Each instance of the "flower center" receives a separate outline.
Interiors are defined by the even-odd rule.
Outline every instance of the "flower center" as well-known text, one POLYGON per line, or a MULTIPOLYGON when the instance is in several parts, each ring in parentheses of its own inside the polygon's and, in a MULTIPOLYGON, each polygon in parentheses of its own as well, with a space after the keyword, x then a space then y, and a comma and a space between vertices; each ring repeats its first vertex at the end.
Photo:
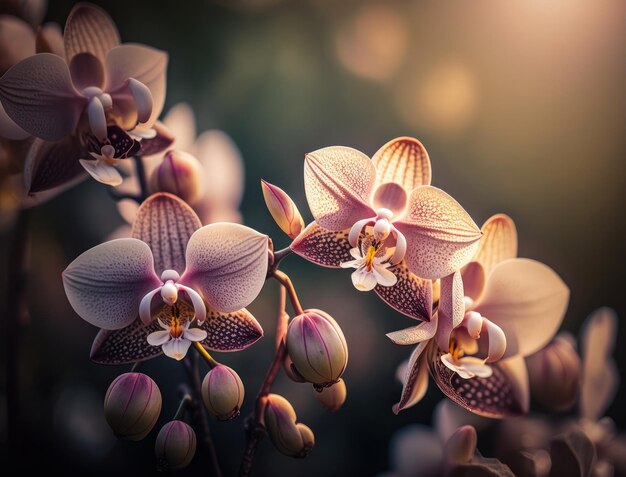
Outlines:
POLYGON ((375 246, 371 245, 370 245, 367 250, 365 258, 365 264, 367 271, 371 272, 373 267, 374 261, 375 258, 378 250, 375 246))
POLYGON ((449 351, 452 357, 455 362, 459 362, 459 361, 464 355, 465 354, 460 344, 455 338, 451 338, 450 340, 449 351))

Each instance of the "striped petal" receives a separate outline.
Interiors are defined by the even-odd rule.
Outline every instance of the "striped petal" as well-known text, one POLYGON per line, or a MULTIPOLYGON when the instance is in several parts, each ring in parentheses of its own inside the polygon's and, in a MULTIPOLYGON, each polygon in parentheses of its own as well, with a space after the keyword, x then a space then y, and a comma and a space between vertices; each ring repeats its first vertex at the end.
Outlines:
POLYGON ((268 267, 268 237, 250 228, 238 224, 226 223, 218 223, 205 226, 196 231, 188 241, 186 253, 186 270, 178 283, 187 285, 199 291, 210 306, 220 311, 227 312, 236 311, 250 304, 259 293, 265 281, 268 267))
POLYGON ((207 313, 207 318, 199 327, 207 332, 207 337, 202 341, 202 345, 211 350, 225 352, 241 351, 255 343, 263 336, 263 331, 261 326, 250 312, 246 308, 230 313, 221 313, 215 310, 209 309, 207 313))
POLYGON ((350 228, 357 220, 376 215, 369 204, 376 176, 376 170, 370 159, 362 153, 354 149, 341 146, 332 146, 315 151, 306 155, 304 172, 305 190, 309 207, 316 221, 323 227, 334 230, 340 230, 350 228))
POLYGON ((388 287, 378 285, 374 290, 380 298, 397 311, 417 320, 430 321, 432 316, 432 282, 418 277, 414 274, 406 267, 406 263, 404 261, 389 270, 397 276, 397 281, 395 285, 388 287))
POLYGON ((63 272, 63 282, 68 300, 77 314, 86 321, 101 328, 112 330, 123 328, 133 322, 137 316, 141 300, 147 293, 161 285, 160 281, 154 270, 152 255, 147 244, 137 239, 130 238, 115 240, 101 244, 85 252, 73 261, 63 272))
POLYGON ((372 163, 376 166, 377 176, 377 184, 394 183, 398 184, 406 191, 410 193, 414 189, 423 185, 431 185, 431 166, 428 154, 421 142, 414 138, 408 137, 400 137, 390 141, 380 148, 372 158, 372 163))
POLYGON ((497 264, 505 260, 517 257, 517 233, 515 225, 512 219, 508 216, 504 214, 496 214, 487 220, 483 225, 481 229, 483 235, 477 252, 473 260, 481 264, 487 276, 497 264))
POLYGON ((461 268, 470 261, 477 249, 481 233, 476 224, 463 208, 450 196, 441 190, 430 186, 422 186, 414 190, 409 199, 408 209, 402 221, 394 222, 395 227, 406 236, 407 248, 405 258, 411 271, 422 278, 436 279, 446 276, 461 268))
POLYGON ((305 229, 292 243, 290 247, 295 253, 312 262, 318 265, 333 268, 337 268, 343 263, 353 259, 350 253, 351 247, 348 240, 349 229, 337 231, 333 231, 325 228, 315 222, 311 222, 305 229))
POLYGON ((103 63, 108 51, 118 45, 120 41, 119 34, 115 25, 109 15, 102 8, 86 3, 78 3, 71 11, 66 21, 63 35, 66 57, 69 63, 75 55, 82 53, 91 53, 103 63))
POLYGON ((146 326, 139 320, 135 320, 131 324, 124 328, 117 330, 100 330, 93 343, 90 354, 91 360, 99 364, 114 365, 125 364, 148 360, 162 354, 162 348, 150 345, 147 341, 147 336, 154 332, 161 330, 158 321, 154 320, 150 325, 146 326))

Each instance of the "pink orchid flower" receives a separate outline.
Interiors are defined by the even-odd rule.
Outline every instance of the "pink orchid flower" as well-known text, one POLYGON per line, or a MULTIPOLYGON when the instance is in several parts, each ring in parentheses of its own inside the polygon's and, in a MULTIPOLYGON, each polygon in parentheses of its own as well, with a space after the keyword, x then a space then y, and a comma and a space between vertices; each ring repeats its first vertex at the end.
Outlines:
POLYGON ((404 385, 400 402, 393 407, 396 413, 419 402, 427 391, 429 370, 442 391, 458 404, 475 413, 493 417, 523 413, 527 411, 529 398, 528 378, 524 357, 538 351, 552 339, 561 324, 569 299, 569 290, 554 271, 542 263, 528 259, 517 258, 517 234, 513 221, 507 216, 499 214, 490 218, 482 227, 483 237, 480 247, 472 261, 463 270, 441 280, 441 297, 435 314, 430 322, 388 334, 389 338, 396 344, 417 346, 411 356, 403 381, 404 385))
POLYGON ((399 311, 413 318, 427 321, 431 318, 432 296, 430 280, 447 276, 464 266, 476 252, 481 234, 479 228, 461 206, 445 192, 431 186, 431 166, 427 151, 417 139, 401 137, 387 143, 370 159, 359 151, 345 147, 329 147, 307 154, 305 162, 305 187, 308 203, 315 219, 290 246, 294 252, 319 265, 333 267, 356 268, 351 277, 358 290, 373 290, 385 301, 399 311))
MULTIPOLYGON (((155 122, 163 106, 165 95, 165 75, 167 56, 164 52, 141 45, 129 44, 120 45, 118 31, 108 15, 101 8, 82 3, 75 6, 68 17, 64 32, 65 58, 51 53, 40 53, 26 58, 11 67, 0 79, 0 101, 11 120, 28 133, 48 141, 57 141, 76 131, 82 118, 86 119, 95 138, 105 146, 109 138, 108 125, 112 123, 126 130, 134 129, 137 137, 151 137, 155 134, 147 132, 155 122)), ((112 156, 100 148, 94 160, 84 160, 87 172, 102 182, 115 185, 121 182, 121 177, 114 167, 119 156, 112 156)))
POLYGON ((263 334, 255 319, 244 308, 257 296, 265 281, 268 263, 268 237, 240 224, 218 223, 202 227, 197 215, 181 200, 171 194, 155 194, 142 204, 133 227, 133 238, 123 238, 104 243, 85 252, 72 262, 63 273, 64 288, 70 303, 78 315, 90 323, 103 329, 94 342, 92 357, 99 362, 111 363, 130 362, 149 358, 162 352, 176 359, 182 359, 193 341, 200 341, 211 349, 231 350, 242 349, 257 340, 263 334))

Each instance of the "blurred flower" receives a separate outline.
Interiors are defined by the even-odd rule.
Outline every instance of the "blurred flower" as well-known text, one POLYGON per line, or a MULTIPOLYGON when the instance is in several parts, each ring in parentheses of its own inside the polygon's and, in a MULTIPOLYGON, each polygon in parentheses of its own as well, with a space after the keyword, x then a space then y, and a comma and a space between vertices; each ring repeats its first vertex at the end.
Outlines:
POLYGON ((330 147, 308 154, 305 163, 305 186, 308 202, 315 219, 291 245, 293 251, 314 263, 329 267, 356 267, 352 280, 359 290, 374 289, 381 298, 399 311, 413 318, 429 321, 432 313, 432 293, 430 279, 447 276, 467 263, 475 253, 481 233, 473 220, 457 202, 443 191, 430 186, 431 168, 427 152, 418 140, 402 136, 387 143, 370 159, 359 151, 345 147, 330 147), (390 275, 395 273, 395 281, 390 275))
POLYGON ((458 272, 441 280, 441 294, 435 320, 386 335, 395 343, 405 345, 418 344, 410 359, 405 376, 401 401, 393 408, 396 412, 416 403, 422 398, 427 388, 429 367, 436 382, 442 391, 458 404, 473 412, 489 416, 502 416, 527 412, 529 397, 527 370, 522 358, 539 350, 553 337, 561 323, 569 298, 569 290, 555 272, 545 265, 532 260, 515 258, 517 254, 517 235, 513 221, 501 213, 490 218, 482 227, 483 239, 473 260, 462 271, 463 280, 458 272), (482 355, 469 360, 464 353, 482 355))
POLYGON ((335 43, 336 53, 341 64, 352 73, 365 78, 383 81, 393 76, 404 59, 406 53, 408 36, 408 26, 404 17, 394 8, 390 5, 384 4, 369 4, 363 6, 356 11, 354 17, 340 27, 335 36, 335 43))
POLYGON ((347 392, 345 381, 340 378, 337 382, 328 387, 323 388, 319 390, 315 390, 315 397, 324 407, 330 411, 337 411, 345 403, 347 392))
POLYGON ((566 410, 573 406, 578 398, 580 390, 581 372, 581 362, 575 347, 574 337, 564 332, 556 336, 547 346, 536 353, 526 358, 531 392, 534 398, 549 408, 555 410, 566 410))
POLYGON ((297 373, 318 388, 322 388, 336 383, 343 373, 346 367, 348 358, 348 350, 346 341, 341 329, 335 320, 329 315, 321 310, 310 309, 292 319, 288 327, 286 338, 287 351, 297 373))
POLYGON ((201 341, 208 348, 226 350, 243 349, 259 339, 263 333, 255 319, 243 308, 257 296, 265 280, 268 261, 267 237, 245 226, 227 223, 213 224, 202 227, 197 216, 184 202, 172 195, 163 193, 151 196, 140 208, 133 229, 133 237, 115 240, 101 244, 85 252, 71 263, 63 273, 65 290, 71 305, 83 319, 105 330, 121 330, 117 333, 102 333, 97 336, 92 349, 92 357, 101 362, 131 362, 159 355, 159 346, 166 355, 178 360, 184 357, 192 341, 201 341), (158 294, 162 300, 153 300, 158 294), (192 323, 202 328, 191 327, 192 323))
POLYGON ((238 374, 230 367, 223 365, 216 366, 207 373, 202 384, 202 397, 205 405, 211 414, 221 420, 228 420, 238 416, 244 399, 244 386, 238 374))
POLYGON ((202 189, 203 183, 201 166, 197 159, 190 154, 177 150, 169 150, 163 157, 161 164, 154 169, 149 179, 149 189, 151 193, 162 192, 169 192, 179 197, 189 204, 195 203, 202 195, 202 189))
POLYGON ((262 189, 265 202, 267 207, 278 226, 292 239, 296 238, 304 228, 304 221, 296 205, 286 192, 280 188, 265 181, 261 180, 262 189))
POLYGON ((145 374, 134 372, 119 375, 110 385, 105 396, 104 407, 105 418, 117 436, 134 441, 142 440, 153 428, 160 414, 162 402, 160 390, 154 381, 145 374))
POLYGON ((195 433, 189 425, 182 421, 178 420, 167 422, 160 430, 155 443, 155 451, 159 470, 163 471, 178 470, 187 467, 192 460, 195 454, 197 442, 195 433))
POLYGON ((290 403, 282 396, 275 394, 268 394, 264 414, 265 425, 273 445, 282 453, 288 456, 302 458, 307 456, 311 451, 314 445, 314 436, 310 428, 305 425, 300 423, 296 423, 296 414, 290 403))

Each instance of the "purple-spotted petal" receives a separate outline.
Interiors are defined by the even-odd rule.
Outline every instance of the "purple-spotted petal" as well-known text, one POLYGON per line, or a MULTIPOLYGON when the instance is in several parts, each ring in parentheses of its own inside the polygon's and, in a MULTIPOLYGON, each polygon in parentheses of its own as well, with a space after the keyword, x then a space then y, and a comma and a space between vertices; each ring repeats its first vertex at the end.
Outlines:
POLYGON ((393 223, 405 236, 407 241, 406 261, 411 271, 420 277, 434 279, 446 276, 461 268, 470 261, 477 249, 481 233, 478 227, 464 209, 450 196, 441 190, 430 186, 422 186, 414 190, 409 199, 408 209, 402 221, 393 223))
MULTIPOLYGON (((142 139, 140 143, 140 148, 137 153, 138 156, 148 156, 160 153, 171 147, 174 142, 175 138, 174 134, 164 124, 158 121, 152 126, 156 133, 155 137, 142 139)), ((149 173, 146 174, 149 178, 149 173)))
POLYGON ((145 327, 140 320, 136 320, 126 327, 118 330, 100 330, 93 343, 90 354, 91 359, 98 364, 115 365, 126 364, 150 359, 160 355, 162 352, 161 348, 150 345, 147 341, 147 336, 156 331, 161 330, 158 321, 154 321, 149 325, 145 327))
POLYGON ((408 137, 400 137, 390 141, 380 148, 371 159, 376 168, 377 174, 377 184, 384 184, 390 182, 398 184, 408 193, 417 187, 431 184, 431 166, 428 154, 421 142, 416 139, 408 137))
POLYGON ((196 231, 188 241, 186 253, 186 270, 179 283, 187 285, 199 291, 210 306, 220 311, 231 312, 245 307, 255 299, 265 282, 268 264, 268 237, 250 228, 238 224, 226 223, 218 223, 205 226, 196 231))
POLYGON ((311 211, 317 223, 326 228, 334 230, 340 230, 349 228, 358 220, 376 215, 369 204, 376 176, 376 170, 368 157, 355 149, 340 146, 322 148, 306 155, 304 174, 306 196, 311 211))
POLYGON ((403 261, 398 265, 390 269, 396 275, 397 279, 396 284, 390 287, 378 286, 374 289, 379 297, 394 309, 412 318, 419 320, 430 321, 432 316, 432 282, 418 277, 411 272, 403 261))
POLYGON ((403 381, 403 387, 400 401, 393 406, 392 410, 396 414, 405 409, 414 405, 422 399, 426 392, 428 387, 428 370, 427 357, 424 353, 429 342, 423 340, 415 349, 410 356, 409 360, 403 381))
POLYGON ((486 276, 490 273, 497 264, 503 261, 517 257, 517 234, 515 225, 512 219, 508 216, 504 214, 496 214, 488 219, 483 225, 481 229, 483 235, 477 252, 473 260, 479 263, 483 266, 486 276))
POLYGON ((132 236, 148 244, 153 253, 156 270, 159 274, 168 269, 176 270, 181 274, 185 268, 185 252, 187 243, 194 232, 201 227, 200 221, 194 211, 184 201, 173 195, 166 193, 158 193, 149 197, 141 206, 136 213, 132 231, 132 236))
POLYGON ((438 320, 437 341, 439 348, 443 351, 447 351, 449 347, 450 333, 463 321, 465 310, 463 284, 459 271, 445 277, 441 281, 441 291, 437 314, 438 314, 438 320))
POLYGON ((512 259, 500 263, 492 271, 488 277, 483 297, 473 308, 503 330, 507 341, 504 358, 519 354, 526 357, 544 347, 553 337, 561 324, 569 299, 569 289, 555 272, 549 267, 539 262, 528 259, 512 259))
POLYGON ((66 294, 72 307, 81 318, 98 327, 111 330, 123 328, 133 322, 137 316, 142 298, 150 291, 158 287, 161 283, 154 270, 152 255, 148 246, 139 240, 130 238, 115 240, 101 244, 85 252, 73 261, 63 272, 63 280, 66 294))
POLYGON ((162 347, 163 353, 167 356, 174 359, 178 361, 182 360, 186 355, 191 345, 191 341, 184 339, 173 339, 165 343, 162 347))
POLYGON ((63 35, 65 46, 66 57, 69 62, 76 55, 82 53, 91 53, 103 63, 108 51, 118 45, 120 41, 117 29, 110 17, 103 9, 94 5, 85 3, 78 3, 71 11, 66 22, 63 35))
POLYGON ((351 247, 348 240, 349 229, 338 231, 333 231, 320 226, 316 222, 312 222, 305 229, 292 243, 290 247, 295 253, 312 262, 318 265, 334 268, 340 267, 342 263, 349 261, 353 258, 350 253, 351 247))
POLYGON ((389 339, 396 344, 401 345, 414 345, 432 338, 435 334, 437 330, 437 321, 433 319, 433 321, 422 323, 421 324, 386 334, 389 339))
POLYGON ((214 351, 227 352, 241 351, 255 343, 263 336, 263 331, 261 326, 250 312, 246 308, 230 313, 221 313, 215 310, 209 309, 206 320, 199 326, 207 332, 207 337, 201 342, 204 347, 214 351))
POLYGON ((55 55, 46 53, 31 56, 14 65, 0 79, 0 99, 9 117, 28 133, 49 141, 61 139, 75 129, 81 114, 86 104, 86 99, 78 94, 73 86, 68 67, 63 59, 55 55))

